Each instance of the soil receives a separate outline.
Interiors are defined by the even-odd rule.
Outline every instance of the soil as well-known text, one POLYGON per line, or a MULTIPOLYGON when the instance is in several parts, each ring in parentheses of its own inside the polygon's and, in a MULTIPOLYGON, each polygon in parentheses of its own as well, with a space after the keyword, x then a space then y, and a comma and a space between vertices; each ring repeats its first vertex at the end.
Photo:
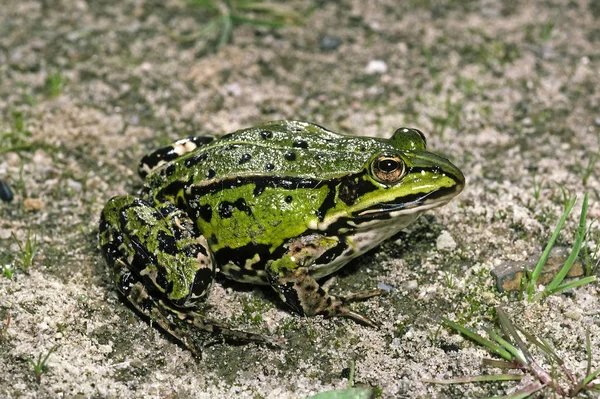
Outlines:
MULTIPOLYGON (((496 307, 501 306, 515 324, 549 342, 579 380, 587 373, 586 331, 590 331, 592 371, 600 367, 600 302, 598 281, 530 304, 521 292, 498 292, 491 270, 501 265, 539 258, 570 197, 579 198, 558 239, 558 246, 573 247, 584 192, 589 194, 587 233, 579 258, 588 274, 598 275, 600 225, 600 1, 425 1, 361 0, 268 2, 159 0, 90 1, 80 0, 7 0, 0 9, 0 177, 15 195, 12 202, 0 201, 0 398, 83 398, 303 398, 316 393, 348 387, 348 368, 355 362, 354 382, 385 398, 452 398, 506 395, 532 381, 441 385, 424 381, 502 372, 481 366, 481 358, 494 355, 440 322, 445 317, 485 334, 482 328, 497 328, 496 307), (337 276, 334 293, 387 287, 391 294, 352 305, 354 309, 380 323, 378 330, 343 319, 305 318, 290 312, 269 289, 219 280, 209 298, 210 315, 245 330, 284 339, 284 349, 210 339, 200 359, 133 313, 118 295, 97 248, 98 218, 103 205, 112 196, 138 192, 142 185, 136 171, 140 157, 183 136, 221 134, 275 119, 308 120, 345 134, 388 137, 400 126, 413 126, 425 132, 431 150, 452 160, 468 178, 465 190, 447 206, 428 212, 407 230, 346 266, 337 276), (27 267, 27 236, 35 249, 32 264, 27 267), (37 378, 33 364, 48 357, 37 378), (268 12, 255 11, 266 3, 268 12)), ((536 350, 535 357, 548 371, 557 370, 536 350)), ((551 398, 554 389, 546 388, 541 394, 551 398)))

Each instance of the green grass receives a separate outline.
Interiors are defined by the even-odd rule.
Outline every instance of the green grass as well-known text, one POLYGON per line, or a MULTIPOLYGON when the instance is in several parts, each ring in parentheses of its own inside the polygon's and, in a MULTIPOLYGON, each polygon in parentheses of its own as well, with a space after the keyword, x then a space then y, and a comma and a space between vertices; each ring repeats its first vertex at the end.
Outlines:
POLYGON ((19 267, 24 273, 29 274, 29 268, 33 265, 33 261, 35 256, 37 252, 37 237, 34 235, 32 240, 30 229, 29 231, 28 229, 26 238, 24 243, 19 240, 13 232, 11 235, 14 240, 17 244, 19 248, 19 252, 18 256, 19 264, 18 262, 19 267))
POLYGON ((15 152, 27 150, 31 150, 33 146, 30 139, 31 138, 31 134, 26 126, 24 117, 21 112, 13 112, 13 125, 11 131, 0 131, 0 154, 11 152, 15 152))
POLYGON ((301 19, 300 15, 287 5, 271 1, 243 0, 189 0, 191 6, 200 8, 212 16, 209 23, 201 30, 187 37, 178 39, 189 40, 195 40, 200 38, 211 37, 214 39, 214 46, 217 51, 230 42, 231 42, 235 28, 242 25, 263 26, 274 28, 278 28, 290 23, 298 23, 301 19))
POLYGON ((354 387, 355 366, 355 362, 351 360, 348 377, 348 388, 339 390, 334 390, 318 393, 306 399, 367 399, 376 397, 377 395, 376 389, 371 387, 354 387))
POLYGON ((533 185, 534 194, 533 194, 536 201, 540 199, 540 194, 545 184, 545 180, 541 179, 542 180, 537 180, 537 176, 535 173, 533 176, 532 186, 533 185))
POLYGON ((7 263, 6 265, 0 265, 2 276, 10 280, 11 279, 12 279, 14 272, 7 263))
POLYGON ((591 391, 600 392, 600 385, 594 380, 600 373, 600 369, 591 370, 591 343, 588 331, 586 338, 587 366, 582 378, 577 379, 574 373, 567 368, 566 363, 556 352, 548 342, 529 333, 512 322, 502 308, 498 307, 496 313, 499 330, 485 329, 487 338, 459 324, 444 318, 442 324, 453 329, 487 349, 491 353, 502 358, 504 360, 490 359, 483 359, 483 366, 499 368, 506 370, 519 370, 521 374, 509 373, 490 375, 483 375, 460 377, 448 380, 424 379, 426 383, 447 384, 519 380, 529 374, 530 378, 524 387, 518 389, 511 394, 501 397, 506 399, 527 398, 543 388, 549 396, 550 392, 561 397, 575 397, 585 391, 591 391), (537 361, 529 350, 531 346, 537 347, 546 358, 546 363, 550 363, 550 372, 537 361))
POLYGON ((545 297, 595 281, 595 276, 589 276, 573 281, 566 283, 563 282, 576 260, 582 247, 583 242, 586 234, 586 222, 588 203, 588 195, 586 192, 581 209, 578 228, 573 246, 569 255, 563 266, 554 278, 542 291, 535 293, 535 286, 542 272, 546 262, 562 228, 576 201, 576 197, 572 198, 567 204, 566 208, 557 224, 551 237, 536 266, 525 284, 525 289, 527 293, 527 298, 529 302, 535 302, 545 297))
POLYGON ((39 385, 41 382, 41 375, 48 371, 47 362, 50 356, 57 348, 57 346, 53 346, 42 359, 42 353, 39 354, 36 361, 32 358, 28 358, 27 361, 32 365, 36 381, 39 385))
POLYGON ((59 72, 55 72, 57 73, 52 73, 48 75, 45 81, 44 88, 45 95, 51 98, 55 98, 59 96, 62 92, 67 81, 67 79, 59 72))

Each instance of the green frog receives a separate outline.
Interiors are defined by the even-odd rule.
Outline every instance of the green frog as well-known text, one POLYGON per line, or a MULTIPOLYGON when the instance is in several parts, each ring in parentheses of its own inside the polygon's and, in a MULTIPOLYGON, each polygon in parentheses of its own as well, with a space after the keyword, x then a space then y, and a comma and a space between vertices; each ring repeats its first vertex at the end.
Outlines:
POLYGON ((465 180, 460 170, 446 159, 427 151, 425 135, 417 129, 399 128, 389 139, 340 135, 312 123, 285 120, 271 122, 218 137, 199 136, 183 139, 143 157, 138 172, 145 182, 140 196, 120 196, 110 199, 103 209, 99 226, 101 251, 112 272, 118 289, 136 309, 194 352, 199 352, 202 330, 245 340, 265 342, 261 335, 234 330, 225 323, 204 317, 201 304, 208 294, 217 272, 229 279, 244 283, 271 286, 288 306, 299 314, 349 317, 361 323, 375 325, 370 319, 347 308, 348 300, 369 297, 369 293, 338 297, 331 295, 319 281, 404 228, 426 210, 446 204, 464 188, 465 180))

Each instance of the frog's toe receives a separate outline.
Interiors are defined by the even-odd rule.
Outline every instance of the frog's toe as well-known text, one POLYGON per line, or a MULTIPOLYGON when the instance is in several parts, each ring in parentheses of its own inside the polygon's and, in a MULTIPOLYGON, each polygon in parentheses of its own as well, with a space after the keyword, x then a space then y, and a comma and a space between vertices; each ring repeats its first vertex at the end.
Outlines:
POLYGON ((325 317, 344 317, 352 319, 361 324, 363 324, 373 328, 377 328, 379 327, 375 322, 368 318, 360 314, 350 310, 344 306, 341 301, 334 297, 331 306, 321 312, 325 317))

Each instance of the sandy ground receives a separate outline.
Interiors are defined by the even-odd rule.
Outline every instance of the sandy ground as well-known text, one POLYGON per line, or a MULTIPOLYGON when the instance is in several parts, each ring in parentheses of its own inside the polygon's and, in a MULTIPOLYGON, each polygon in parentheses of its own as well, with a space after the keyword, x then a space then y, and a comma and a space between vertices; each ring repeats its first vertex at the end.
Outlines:
MULTIPOLYGON (((56 397, 183 397, 298 398, 347 385, 347 367, 356 362, 356 382, 374 387, 382 398, 437 398, 482 397, 509 393, 518 383, 484 383, 444 386, 422 382, 422 378, 448 378, 499 371, 479 367, 487 351, 439 324, 442 316, 475 328, 494 327, 494 308, 500 304, 517 324, 549 341, 579 378, 586 372, 585 331, 591 332, 594 369, 600 367, 600 307, 597 283, 529 305, 516 294, 498 293, 490 271, 499 265, 539 256, 564 208, 565 196, 580 195, 558 244, 568 247, 573 243, 582 193, 589 192, 588 236, 581 261, 591 268, 598 259, 599 223, 600 163, 592 162, 600 150, 600 11, 599 1, 393 1, 283 2, 289 13, 282 28, 250 24, 234 25, 231 42, 216 51, 216 33, 204 28, 219 21, 213 11, 178 0, 159 1, 7 0, 0 9, 0 178, 6 178, 15 194, 13 202, 0 202, 0 325, 0 398, 56 397), (384 285, 391 287, 391 295, 354 305, 382 325, 376 330, 341 319, 303 318, 289 312, 269 290, 219 281, 210 298, 211 314, 244 329, 286 339, 285 348, 278 350, 253 344, 239 345, 213 340, 199 360, 140 319, 119 299, 96 249, 98 214, 108 198, 140 190, 136 167, 141 156, 180 137, 199 134, 221 134, 276 118, 309 120, 347 134, 389 137, 398 126, 415 126, 427 133, 429 148, 450 158, 467 176, 467 189, 448 205, 425 216, 401 234, 353 262, 340 273, 336 290, 353 291, 384 285), (28 232, 37 237, 37 252, 28 274, 19 269, 21 252, 11 233, 23 242, 28 232), (54 347, 38 384, 28 358, 44 356, 54 347)), ((238 10, 240 16, 253 17, 248 11, 238 10)))

